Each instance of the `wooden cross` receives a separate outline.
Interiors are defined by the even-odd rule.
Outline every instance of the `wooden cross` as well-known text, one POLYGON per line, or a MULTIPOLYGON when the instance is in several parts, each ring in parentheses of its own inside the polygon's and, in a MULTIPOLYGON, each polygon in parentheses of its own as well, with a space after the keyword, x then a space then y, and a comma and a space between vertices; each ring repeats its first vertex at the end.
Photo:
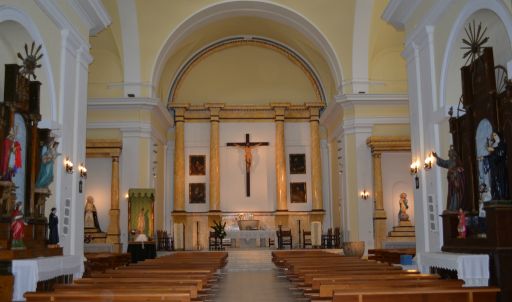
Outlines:
POLYGON ((267 142, 250 142, 249 134, 246 134, 246 138, 245 142, 239 142, 227 143, 227 146, 232 146, 236 147, 243 148, 245 152, 246 175, 246 197, 250 197, 250 170, 252 162, 252 149, 258 146, 267 146, 270 144, 267 142))

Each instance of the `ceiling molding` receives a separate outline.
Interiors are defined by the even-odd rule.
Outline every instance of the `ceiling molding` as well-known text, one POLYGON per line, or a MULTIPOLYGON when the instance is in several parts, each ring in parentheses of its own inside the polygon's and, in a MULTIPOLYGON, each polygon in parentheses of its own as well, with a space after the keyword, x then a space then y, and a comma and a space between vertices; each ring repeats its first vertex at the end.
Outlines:
POLYGON ((163 105, 159 99, 151 98, 92 98, 88 100, 88 110, 131 110, 152 110, 156 112, 161 118, 161 120, 165 121, 168 127, 172 126, 174 122, 173 118, 167 109, 163 105))
POLYGON ((80 0, 67 0, 83 21, 88 25, 89 31, 89 36, 94 36, 107 27, 112 23, 112 20, 106 9, 103 4, 100 0, 90 0, 86 1, 80 0))
POLYGON ((372 136, 367 139, 367 144, 370 148, 372 153, 377 153, 393 151, 411 151, 411 142, 410 137, 404 136, 372 136))
POLYGON ((421 0, 390 0, 384 11, 381 16, 381 18, 392 25, 396 29, 402 31, 405 29, 405 25, 416 8, 420 4, 421 0))

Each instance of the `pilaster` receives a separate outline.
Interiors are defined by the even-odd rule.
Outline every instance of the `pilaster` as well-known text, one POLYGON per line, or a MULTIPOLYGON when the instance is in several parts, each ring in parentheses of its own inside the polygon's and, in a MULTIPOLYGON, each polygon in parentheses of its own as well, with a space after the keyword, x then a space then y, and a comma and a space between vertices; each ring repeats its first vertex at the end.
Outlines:
POLYGON ((210 212, 220 212, 220 170, 219 147, 219 115, 221 108, 225 105, 221 104, 208 104, 206 105, 210 110, 210 159, 209 192, 210 212))
POLYGON ((279 103, 272 104, 275 111, 276 137, 275 153, 276 155, 276 208, 277 211, 287 211, 287 187, 286 168, 285 145, 284 128, 285 112, 289 104, 279 103))

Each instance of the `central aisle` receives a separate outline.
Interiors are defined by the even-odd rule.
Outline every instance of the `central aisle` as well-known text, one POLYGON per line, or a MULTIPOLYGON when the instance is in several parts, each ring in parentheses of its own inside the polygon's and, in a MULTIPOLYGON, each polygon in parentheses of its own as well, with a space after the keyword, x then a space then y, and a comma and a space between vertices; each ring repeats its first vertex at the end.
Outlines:
POLYGON ((295 301, 301 301, 294 297, 292 291, 290 291, 291 284, 283 277, 279 275, 279 271, 274 265, 271 260, 271 250, 251 250, 249 251, 229 251, 228 263, 223 270, 224 276, 218 285, 218 290, 213 301, 223 302, 238 301, 250 302, 263 301, 267 302, 278 301, 282 302, 295 301))

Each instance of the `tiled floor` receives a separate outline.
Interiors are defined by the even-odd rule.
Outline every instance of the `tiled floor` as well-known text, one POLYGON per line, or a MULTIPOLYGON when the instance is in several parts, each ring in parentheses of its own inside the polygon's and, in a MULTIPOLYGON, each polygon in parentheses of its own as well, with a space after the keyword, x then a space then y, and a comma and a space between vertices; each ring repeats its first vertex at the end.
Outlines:
POLYGON ((279 276, 279 272, 275 267, 271 261, 271 250, 247 250, 245 251, 229 251, 228 264, 223 270, 224 275, 219 284, 213 301, 224 302, 228 302, 233 301, 242 302, 270 302, 277 301, 281 302, 300 301, 297 297, 294 297, 293 292, 289 290, 290 284, 287 279, 279 276))

